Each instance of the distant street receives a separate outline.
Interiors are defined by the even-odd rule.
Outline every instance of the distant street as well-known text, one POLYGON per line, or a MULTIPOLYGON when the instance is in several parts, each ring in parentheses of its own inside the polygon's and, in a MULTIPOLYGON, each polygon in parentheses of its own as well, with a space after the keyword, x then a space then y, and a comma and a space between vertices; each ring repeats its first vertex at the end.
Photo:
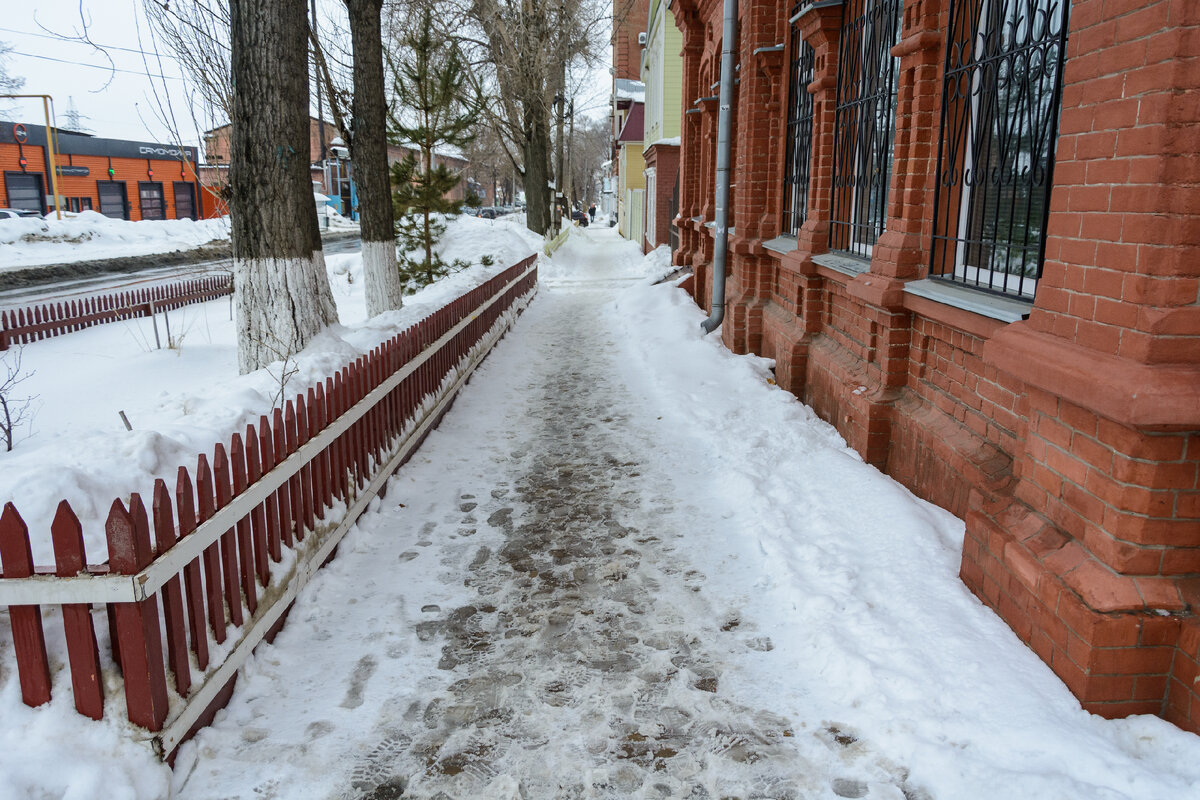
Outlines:
MULTIPOLYGON (((231 269, 231 259, 215 259, 186 264, 177 264, 166 266, 152 266, 132 272, 92 274, 75 279, 62 280, 37 286, 28 286, 0 291, 0 309, 30 306, 44 303, 69 301, 113 292, 135 290, 216 274, 231 269)), ((358 252, 361 248, 361 239, 354 237, 324 242, 325 254, 344 254, 358 252)))

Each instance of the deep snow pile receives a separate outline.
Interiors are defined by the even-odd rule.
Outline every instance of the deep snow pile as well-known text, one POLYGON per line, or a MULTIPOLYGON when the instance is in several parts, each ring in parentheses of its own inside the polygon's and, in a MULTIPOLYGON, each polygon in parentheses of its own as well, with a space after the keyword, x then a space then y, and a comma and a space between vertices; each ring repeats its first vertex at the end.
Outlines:
POLYGON ((94 211, 87 211, 58 220, 53 214, 40 218, 0 219, 0 271, 31 266, 163 253, 194 248, 218 240, 229 240, 229 217, 193 221, 189 219, 131 221, 112 219, 94 211))

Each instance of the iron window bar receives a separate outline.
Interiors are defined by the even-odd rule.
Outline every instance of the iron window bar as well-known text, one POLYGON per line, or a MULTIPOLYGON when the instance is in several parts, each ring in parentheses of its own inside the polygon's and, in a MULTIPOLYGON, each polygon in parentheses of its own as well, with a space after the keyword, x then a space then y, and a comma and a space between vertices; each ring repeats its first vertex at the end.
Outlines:
POLYGON ((1069 3, 1064 0, 955 0, 951 3, 941 119, 930 267, 930 277, 1025 301, 1032 301, 1042 269, 1061 95, 1061 75, 1066 49, 1069 3))
POLYGON ((890 52, 899 39, 902 0, 846 0, 842 7, 835 124, 830 248, 868 259, 886 223, 888 193, 893 156, 898 60, 890 52))
POLYGON ((789 101, 786 128, 786 156, 784 176, 784 208, 782 224, 782 234, 795 237, 807 216, 811 168, 811 150, 814 109, 813 99, 807 88, 814 78, 814 66, 815 56, 813 48, 801 38, 798 28, 793 26, 791 33, 791 60, 789 68, 789 101))

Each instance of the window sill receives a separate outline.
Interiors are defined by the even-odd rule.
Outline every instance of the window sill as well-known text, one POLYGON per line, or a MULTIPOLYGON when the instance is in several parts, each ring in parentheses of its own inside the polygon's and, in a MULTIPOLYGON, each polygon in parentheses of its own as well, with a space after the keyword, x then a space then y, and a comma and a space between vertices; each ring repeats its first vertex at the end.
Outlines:
POLYGON ((763 241, 762 245, 764 249, 780 254, 785 254, 797 249, 797 241, 796 237, 788 236, 780 236, 772 239, 763 241))
POLYGON ((1007 323, 1025 320, 1029 315, 1032 304, 953 285, 947 282, 933 279, 923 279, 905 283, 904 293, 909 294, 1007 323))
POLYGON ((853 277, 869 271, 870 264, 868 260, 830 253, 825 253, 812 256, 812 261, 816 264, 853 277))

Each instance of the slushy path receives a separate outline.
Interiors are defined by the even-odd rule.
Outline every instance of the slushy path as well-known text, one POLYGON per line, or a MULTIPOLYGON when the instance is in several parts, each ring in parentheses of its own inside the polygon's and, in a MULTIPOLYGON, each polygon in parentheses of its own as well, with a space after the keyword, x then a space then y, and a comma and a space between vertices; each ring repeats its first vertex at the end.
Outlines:
MULTIPOLYGON (((183 752, 175 774, 181 798, 657 798, 927 798, 898 765, 878 764, 855 736, 830 723, 801 730, 775 707, 744 699, 736 687, 755 684, 754 666, 775 648, 698 563, 690 532, 706 530, 719 510, 680 500, 683 481, 713 470, 656 433, 656 423, 617 376, 619 322, 604 308, 639 276, 637 253, 627 248, 614 264, 612 247, 576 247, 571 267, 545 271, 538 295, 471 382, 443 423, 301 599, 274 645, 259 651, 227 712, 183 752), (795 745, 799 736, 810 754, 816 736, 827 757, 817 764, 795 745)), ((588 235, 604 242, 612 233, 596 230, 588 235)))

